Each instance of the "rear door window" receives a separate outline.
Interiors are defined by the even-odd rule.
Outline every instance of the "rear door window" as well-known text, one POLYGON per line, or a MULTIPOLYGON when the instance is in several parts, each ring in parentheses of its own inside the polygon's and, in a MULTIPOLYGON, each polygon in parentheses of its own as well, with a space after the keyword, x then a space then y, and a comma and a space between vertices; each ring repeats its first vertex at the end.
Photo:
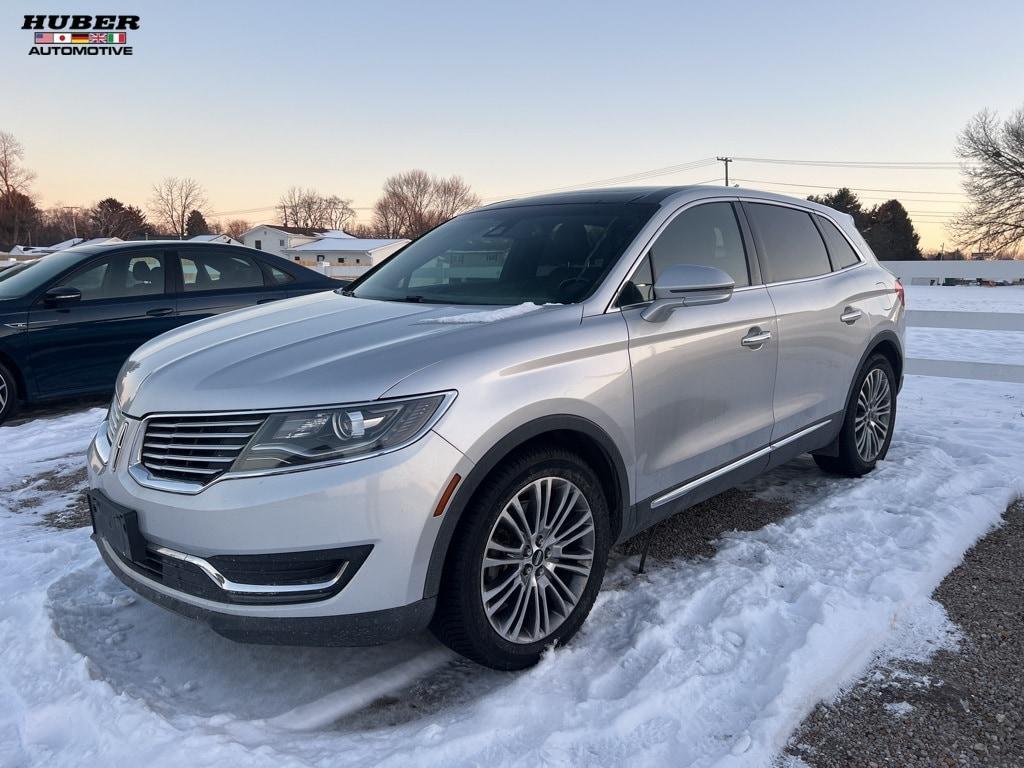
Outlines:
POLYGON ((758 238, 768 282, 780 282, 812 277, 827 274, 832 271, 824 242, 809 213, 797 209, 768 204, 745 203, 744 207, 758 238))
POLYGON ((256 261, 247 255, 230 252, 212 253, 185 250, 180 253, 183 283, 185 293, 219 290, 237 290, 264 286, 263 273, 256 261))

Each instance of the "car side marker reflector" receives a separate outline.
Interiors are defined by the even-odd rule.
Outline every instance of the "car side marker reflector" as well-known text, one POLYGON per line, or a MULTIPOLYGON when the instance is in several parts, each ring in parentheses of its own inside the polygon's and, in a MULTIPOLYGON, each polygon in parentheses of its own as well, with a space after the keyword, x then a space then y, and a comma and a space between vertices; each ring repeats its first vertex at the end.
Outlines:
POLYGON ((446 509, 449 502, 457 487, 461 480, 461 476, 457 473, 455 473, 445 489, 434 511, 433 516, 437 517, 442 515, 446 509))

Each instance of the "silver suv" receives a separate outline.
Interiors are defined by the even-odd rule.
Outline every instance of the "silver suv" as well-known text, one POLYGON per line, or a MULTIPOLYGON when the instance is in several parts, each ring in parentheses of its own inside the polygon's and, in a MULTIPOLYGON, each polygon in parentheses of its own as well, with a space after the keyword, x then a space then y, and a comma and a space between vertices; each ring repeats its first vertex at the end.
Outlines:
POLYGON ((528 667, 549 645, 565 643, 579 630, 600 588, 610 547, 712 495, 807 451, 825 471, 857 477, 871 470, 890 445, 903 364, 904 301, 901 284, 879 265, 848 216, 806 201, 740 189, 677 186, 586 191, 499 203, 459 216, 410 244, 347 288, 242 310, 188 325, 141 346, 122 370, 110 412, 89 450, 89 496, 97 545, 114 574, 144 596, 236 640, 301 644, 375 644, 430 627, 445 644, 483 664, 505 669, 528 667))

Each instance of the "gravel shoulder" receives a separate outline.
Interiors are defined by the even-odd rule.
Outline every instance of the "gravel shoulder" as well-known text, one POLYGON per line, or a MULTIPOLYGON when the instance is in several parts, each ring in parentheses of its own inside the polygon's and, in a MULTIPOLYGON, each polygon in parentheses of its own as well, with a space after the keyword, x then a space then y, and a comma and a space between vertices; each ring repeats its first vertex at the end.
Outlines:
POLYGON ((875 667, 833 702, 820 704, 792 738, 787 753, 796 760, 786 763, 821 768, 860 766, 890 766, 930 768, 942 766, 983 766, 987 768, 1024 768, 1024 501, 1017 501, 1005 512, 1004 525, 983 538, 968 552, 962 564, 946 577, 933 595, 962 633, 959 651, 940 650, 927 662, 895 662, 875 667))

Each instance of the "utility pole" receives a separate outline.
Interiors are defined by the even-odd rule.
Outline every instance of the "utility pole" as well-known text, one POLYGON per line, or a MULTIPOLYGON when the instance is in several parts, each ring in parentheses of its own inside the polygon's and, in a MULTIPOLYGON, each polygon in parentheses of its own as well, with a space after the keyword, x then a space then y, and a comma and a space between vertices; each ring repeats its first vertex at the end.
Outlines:
POLYGON ((720 156, 716 158, 719 161, 723 162, 725 170, 725 186, 729 187, 729 165, 734 159, 730 157, 726 157, 720 156))
POLYGON ((77 239, 78 238, 77 227, 77 216, 75 211, 81 210, 81 206, 62 206, 62 209, 72 211, 72 221, 74 233, 74 237, 77 239))

